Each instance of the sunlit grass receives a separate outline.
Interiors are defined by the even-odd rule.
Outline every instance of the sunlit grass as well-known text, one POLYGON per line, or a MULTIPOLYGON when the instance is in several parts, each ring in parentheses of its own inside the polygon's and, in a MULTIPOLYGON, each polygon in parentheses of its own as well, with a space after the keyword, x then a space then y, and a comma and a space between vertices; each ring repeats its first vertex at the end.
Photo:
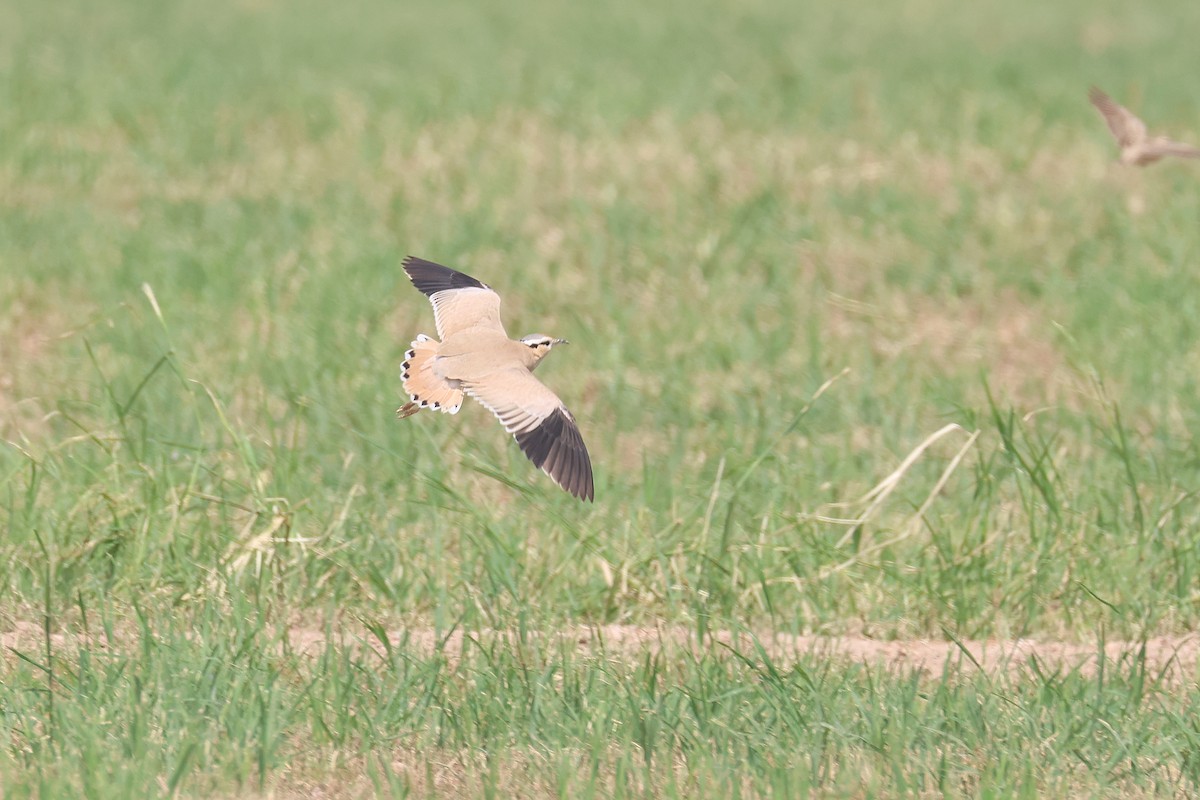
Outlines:
POLYGON ((1195 164, 1124 172, 1085 91, 1096 82, 1183 140, 1200 127, 1190 91, 1198 8, 1182 3, 1167 20, 1114 4, 959 8, 928 0, 868 12, 761 2, 670 7, 383 5, 363 1, 350 10, 315 4, 35 6, 0 12, 0 581, 0 634, 13 630, 0 672, 0 769, 11 796, 296 795, 609 796, 1184 795, 1195 791, 1194 681, 1159 679, 1134 652, 1101 675, 1060 666, 996 675, 950 666, 942 676, 771 654, 701 638, 693 647, 618 653, 545 635, 598 624, 948 639, 1030 637, 1092 642, 1191 632, 1200 621, 1196 425, 1200 220, 1195 164), (539 370, 578 417, 596 466, 597 503, 585 506, 555 489, 482 409, 397 421, 399 356, 416 333, 434 333, 431 309, 398 268, 407 252, 462 268, 500 291, 509 332, 544 330, 574 343, 539 370), (456 655, 387 638, 399 629, 478 642, 456 655), (331 642, 299 651, 288 644, 298 631, 331 642))

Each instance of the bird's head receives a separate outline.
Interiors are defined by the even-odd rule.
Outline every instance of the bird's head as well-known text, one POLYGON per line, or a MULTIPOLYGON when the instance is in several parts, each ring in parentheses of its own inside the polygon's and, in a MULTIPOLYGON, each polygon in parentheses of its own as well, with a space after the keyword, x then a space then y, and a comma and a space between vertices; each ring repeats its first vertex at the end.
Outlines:
POLYGON ((522 337, 518 341, 527 348, 526 357, 531 370, 537 365, 554 346, 561 344, 569 344, 567 340, 548 336, 543 334, 530 334, 522 337))

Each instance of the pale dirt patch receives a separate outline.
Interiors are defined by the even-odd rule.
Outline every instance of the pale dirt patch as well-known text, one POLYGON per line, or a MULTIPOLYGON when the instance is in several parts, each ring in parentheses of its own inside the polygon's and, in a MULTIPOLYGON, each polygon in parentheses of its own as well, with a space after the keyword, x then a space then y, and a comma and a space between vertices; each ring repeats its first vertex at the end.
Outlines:
MULTIPOLYGON (((216 800, 344 800, 380 796, 537 798, 558 799, 573 788, 585 796, 710 796, 717 786, 729 788, 733 775, 692 777, 690 761, 680 755, 667 765, 661 755, 654 760, 654 770, 630 769, 617 770, 617 754, 597 765, 592 754, 568 752, 556 755, 555 760, 576 768, 558 781, 541 753, 511 749, 493 755, 491 767, 484 756, 397 749, 389 768, 405 795, 393 794, 382 779, 366 777, 367 760, 339 758, 337 771, 317 762, 280 770, 264 792, 240 790, 235 793, 182 793, 180 797, 216 800)), ((888 791, 888 773, 867 757, 853 755, 844 757, 825 775, 820 787, 802 796, 851 800, 879 797, 942 798, 946 793, 933 787, 901 793, 888 791)), ((1046 797, 1091 798, 1098 796, 1095 787, 1082 776, 1073 776, 1043 787, 1046 797)), ((1106 784, 1107 796, 1135 799, 1164 796, 1127 779, 1106 784)), ((739 778, 734 796, 769 796, 745 774, 739 778)), ((957 785, 960 791, 950 796, 976 796, 975 780, 965 776, 957 785)), ((987 754, 978 754, 975 767, 982 771, 990 761, 987 754)))
MULTIPOLYGON (((675 626, 606 626, 565 628, 558 636, 575 643, 578 652, 639 659, 648 652, 673 652, 699 656, 709 652, 720 654, 733 650, 753 658, 760 648, 778 666, 791 666, 808 656, 875 667, 882 666, 897 672, 921 671, 935 677, 949 668, 982 669, 990 673, 1026 671, 1034 660, 1044 672, 1078 669, 1085 676, 1095 675, 1100 648, 1098 643, 1078 643, 1030 638, 950 641, 919 639, 885 641, 856 636, 795 635, 766 632, 755 635, 718 631, 699 643, 691 629, 675 626)), ((1103 643, 1105 660, 1114 663, 1137 656, 1144 646, 1147 673, 1193 682, 1200 657, 1200 637, 1191 634, 1182 636, 1156 636, 1143 641, 1114 640, 1103 643)), ((503 632, 438 632, 428 629, 409 629, 388 632, 394 647, 402 643, 429 654, 437 650, 452 658, 460 656, 469 641, 517 636, 503 632)), ((296 627, 290 633, 290 643, 298 652, 316 652, 328 643, 324 632, 296 627)), ((342 644, 378 647, 378 642, 365 635, 342 640, 342 644)))
MULTIPOLYGON (((555 634, 562 640, 573 643, 578 654, 641 660, 647 653, 685 654, 698 657, 709 653, 719 655, 733 651, 752 658, 762 653, 778 666, 788 667, 810 657, 887 669, 900 673, 919 671, 935 677, 946 671, 982 669, 990 673, 1028 671, 1034 661, 1043 672, 1078 670, 1084 677, 1096 674, 1100 644, 1035 638, 944 641, 929 639, 878 640, 860 636, 793 635, 766 631, 754 634, 717 631, 698 642, 694 629, 680 626, 613 625, 571 626, 555 634)), ((1200 660, 1200 634, 1154 636, 1143 641, 1109 640, 1102 647, 1108 665, 1139 658, 1144 647, 1146 672, 1153 677, 1161 675, 1177 683, 1194 683, 1200 660)), ((417 627, 387 631, 392 647, 407 647, 429 656, 437 652, 457 660, 466 648, 503 639, 519 644, 517 633, 491 630, 443 632, 417 627)), ((44 652, 45 642, 42 624, 18 620, 0 634, 0 647, 10 659, 14 650, 29 654, 44 652)), ((289 648, 304 655, 316 655, 332 641, 323 630, 296 626, 288 630, 289 648)), ((382 645, 369 631, 358 629, 334 635, 332 642, 339 647, 368 648, 382 654, 382 645)), ((76 634, 51 633, 52 649, 83 645, 85 637, 76 634)), ((94 635, 92 645, 104 648, 115 646, 94 635)), ((535 642, 538 634, 527 634, 535 642)))
MULTIPOLYGON (((239 800, 321 800, 391 796, 380 762, 390 756, 386 767, 395 782, 416 797, 445 797, 560 798, 565 788, 583 783, 599 789, 599 796, 620 796, 622 791, 640 796, 663 796, 670 787, 689 787, 689 763, 681 754, 668 763, 661 756, 656 759, 654 771, 618 771, 616 764, 623 754, 614 746, 611 756, 594 765, 592 754, 567 748, 550 756, 532 749, 513 747, 491 753, 398 747, 385 756, 377 754, 369 760, 340 751, 306 753, 301 763, 292 763, 276 773, 267 790, 260 793, 213 794, 201 793, 181 796, 239 800), (556 761, 570 766, 570 773, 557 779, 552 765, 556 761), (490 783, 495 787, 492 793, 481 788, 490 783)), ((750 781, 743 778, 743 790, 749 797, 754 795, 750 781)))

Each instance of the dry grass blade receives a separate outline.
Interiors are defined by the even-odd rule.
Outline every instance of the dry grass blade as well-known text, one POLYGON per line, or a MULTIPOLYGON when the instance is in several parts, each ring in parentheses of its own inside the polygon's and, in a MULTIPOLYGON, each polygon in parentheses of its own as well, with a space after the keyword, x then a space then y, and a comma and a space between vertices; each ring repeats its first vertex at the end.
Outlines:
MULTIPOLYGON (((856 518, 850 521, 853 525, 836 543, 837 548, 844 547, 866 522, 870 520, 890 495, 900 484, 905 474, 921 457, 926 450, 942 438, 956 431, 967 432, 956 423, 950 423, 929 436, 910 452, 895 470, 860 499, 859 503, 867 503, 866 509, 856 518)), ((916 516, 920 516, 948 478, 950 473, 958 464, 962 457, 979 435, 978 431, 970 434, 967 442, 951 462, 916 516)))

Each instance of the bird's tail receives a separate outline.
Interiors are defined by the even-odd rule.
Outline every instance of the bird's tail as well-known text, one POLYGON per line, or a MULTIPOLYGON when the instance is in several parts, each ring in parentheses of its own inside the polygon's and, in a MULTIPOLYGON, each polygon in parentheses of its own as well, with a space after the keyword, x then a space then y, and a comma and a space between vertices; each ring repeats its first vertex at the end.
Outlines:
POLYGON ((421 334, 412 342, 411 349, 406 352, 402 368, 403 385, 411 400, 397 411, 397 415, 402 418, 412 415, 423 407, 452 414, 457 413, 461 407, 464 395, 462 391, 449 385, 432 371, 432 364, 439 342, 421 334))

